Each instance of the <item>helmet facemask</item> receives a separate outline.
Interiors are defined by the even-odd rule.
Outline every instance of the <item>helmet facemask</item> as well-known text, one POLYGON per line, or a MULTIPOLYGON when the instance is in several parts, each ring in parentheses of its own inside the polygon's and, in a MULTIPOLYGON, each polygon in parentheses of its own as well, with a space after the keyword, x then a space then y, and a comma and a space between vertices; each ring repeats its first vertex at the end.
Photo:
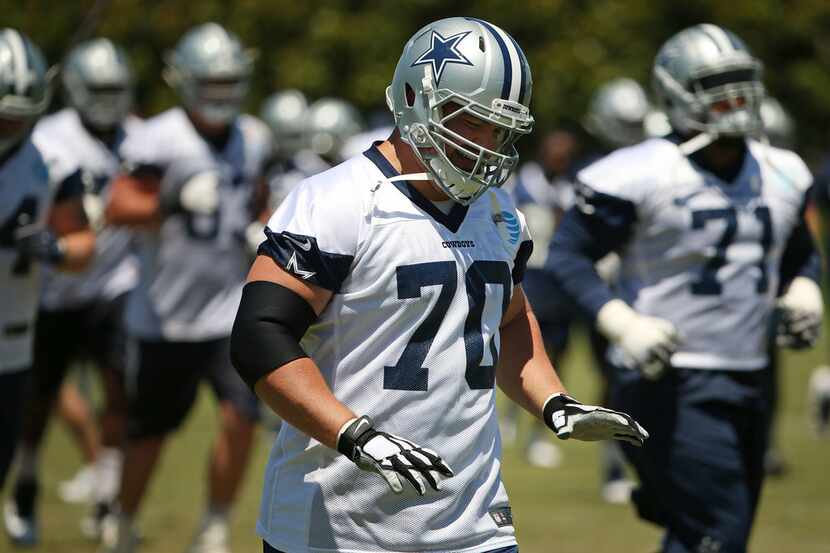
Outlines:
POLYGON ((427 74, 424 79, 424 100, 427 105, 423 106, 428 114, 427 123, 416 123, 411 126, 407 135, 403 137, 412 147, 416 157, 425 168, 436 186, 455 201, 463 205, 470 205, 489 188, 502 186, 518 163, 518 153, 514 145, 520 137, 531 132, 533 125, 533 119, 527 107, 517 102, 495 99, 489 107, 448 89, 432 90, 431 76, 427 74), (476 143, 452 128, 458 126, 458 119, 463 115, 469 115, 488 125, 495 125, 497 130, 497 143, 493 149, 476 143))
POLYGON ((721 136, 741 137, 755 135, 762 129, 760 106, 766 93, 760 79, 761 65, 757 60, 744 63, 712 69, 692 75, 685 86, 679 83, 662 67, 655 67, 654 74, 658 87, 662 87, 667 96, 664 100, 666 110, 673 125, 678 131, 686 133, 697 131, 709 134, 714 138, 721 136))

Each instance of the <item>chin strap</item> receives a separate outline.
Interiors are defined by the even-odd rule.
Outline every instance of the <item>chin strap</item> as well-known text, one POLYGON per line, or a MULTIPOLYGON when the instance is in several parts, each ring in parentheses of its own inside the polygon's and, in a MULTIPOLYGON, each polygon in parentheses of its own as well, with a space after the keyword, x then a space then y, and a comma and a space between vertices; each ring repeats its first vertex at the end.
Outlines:
POLYGON ((386 179, 378 180, 376 184, 372 187, 371 191, 373 192, 377 190, 382 184, 400 181, 423 180, 432 180, 430 176, 425 172, 417 173, 405 174, 387 178, 386 179))
POLYGON ((716 140, 717 136, 707 132, 701 132, 701 133, 686 141, 678 145, 678 147, 685 157, 707 146, 716 140))

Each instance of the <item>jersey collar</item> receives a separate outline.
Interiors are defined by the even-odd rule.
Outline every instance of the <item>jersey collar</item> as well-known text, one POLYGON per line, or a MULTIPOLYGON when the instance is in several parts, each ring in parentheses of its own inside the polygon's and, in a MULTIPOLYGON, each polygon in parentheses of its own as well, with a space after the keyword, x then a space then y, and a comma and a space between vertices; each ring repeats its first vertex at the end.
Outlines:
MULTIPOLYGON (((442 211, 423 195, 407 181, 393 181, 392 184, 418 207, 453 233, 457 232, 464 220, 469 207, 456 203, 447 214, 442 211)), ((382 142, 375 142, 364 154, 381 172, 386 178, 392 178, 401 175, 376 147, 382 142)))

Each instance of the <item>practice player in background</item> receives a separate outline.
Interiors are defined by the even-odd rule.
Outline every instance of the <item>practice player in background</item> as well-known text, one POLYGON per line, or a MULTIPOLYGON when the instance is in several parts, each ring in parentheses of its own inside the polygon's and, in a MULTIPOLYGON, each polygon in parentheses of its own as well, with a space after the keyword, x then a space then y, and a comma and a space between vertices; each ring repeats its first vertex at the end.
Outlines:
POLYGON ((134 520, 167 436, 180 426, 195 401, 200 382, 207 381, 218 400, 219 419, 216 440, 210 453, 207 507, 189 553, 227 553, 229 512, 240 487, 251 449, 258 412, 257 400, 229 363, 229 335, 252 253, 247 246, 252 226, 260 243, 263 224, 256 219, 268 217, 263 168, 272 148, 269 129, 257 119, 239 112, 248 90, 254 60, 235 35, 213 22, 189 30, 167 56, 166 78, 179 95, 183 104, 146 121, 138 132, 131 135, 122 147, 129 173, 115 180, 106 213, 110 222, 135 228, 140 266, 139 282, 127 304, 127 328, 134 345, 134 382, 129 400, 128 440, 117 514, 105 520, 102 537, 106 551, 130 552, 138 545, 134 520))
MULTIPOLYGON (((35 507, 38 492, 40 447, 63 381, 69 369, 86 358, 91 359, 100 371, 106 399, 101 421, 103 447, 96 461, 93 503, 97 504, 100 518, 115 495, 120 477, 127 408, 124 381, 126 347, 123 323, 126 294, 135 284, 137 276, 136 260, 130 255, 130 234, 126 228, 102 227, 103 206, 111 180, 121 168, 120 146, 135 130, 140 121, 129 115, 133 93, 133 79, 125 52, 109 40, 101 38, 85 42, 72 49, 65 60, 62 77, 68 107, 40 121, 35 130, 35 140, 51 163, 51 171, 60 189, 72 190, 83 198, 86 213, 94 229, 98 230, 94 262, 82 273, 71 275, 45 269, 35 332, 32 383, 27 399, 14 499, 19 526, 27 529, 18 538, 32 545, 39 538, 35 507)), ((94 518, 86 523, 90 532, 95 530, 94 518)))
POLYGON ((308 124, 308 102, 304 93, 295 89, 288 89, 274 93, 265 100, 260 111, 260 117, 268 126, 273 136, 273 152, 268 162, 266 171, 270 194, 269 198, 271 209, 275 210, 292 189, 303 179, 329 168, 326 164, 320 162, 317 156, 309 155, 308 124))
POLYGON ((285 421, 266 468, 258 530, 266 552, 464 551, 469 552, 517 552, 509 502, 500 478, 500 440, 495 405, 495 385, 549 425, 560 438, 593 439, 619 438, 640 445, 648 435, 630 416, 582 404, 567 396, 545 352, 537 323, 520 286, 532 246, 521 214, 501 186, 517 163, 516 140, 532 131, 530 70, 523 52, 506 32, 482 20, 457 17, 434 22, 419 30, 405 45, 386 98, 398 126, 389 139, 296 187, 272 217, 246 284, 232 335, 232 359, 246 381, 285 421))
MULTIPOLYGON (((24 35, 15 29, 0 29, 0 282, 0 390, 0 490, 4 485, 22 424, 26 388, 31 372, 35 319, 39 293, 41 264, 52 265, 62 270, 82 270, 93 256, 95 239, 84 215, 80 196, 65 188, 57 193, 49 171, 51 163, 34 143, 31 136, 33 126, 49 105, 51 74, 39 49, 24 35)), ((13 504, 7 504, 4 518, 7 523, 15 517, 13 504)), ((7 525, 12 540, 16 539, 19 529, 7 525)))
POLYGON ((613 342, 609 357, 615 366, 611 405, 629 410, 650 429, 648 448, 623 448, 641 478, 632 498, 642 518, 666 528, 661 550, 665 553, 696 552, 745 553, 761 490, 769 405, 766 401, 767 326, 776 304, 783 312, 780 334, 792 347, 813 344, 822 318, 822 300, 816 281, 819 263, 803 216, 811 175, 797 154, 750 139, 760 131, 761 65, 737 36, 717 26, 703 23, 670 37, 657 54, 653 69, 654 90, 673 127, 673 134, 619 150, 580 172, 578 205, 566 215, 552 243, 548 267, 561 283, 595 319, 597 327, 613 342), (614 292, 597 274, 593 263, 609 251, 619 251, 622 263, 614 292), (779 282, 785 292, 778 300, 779 282))

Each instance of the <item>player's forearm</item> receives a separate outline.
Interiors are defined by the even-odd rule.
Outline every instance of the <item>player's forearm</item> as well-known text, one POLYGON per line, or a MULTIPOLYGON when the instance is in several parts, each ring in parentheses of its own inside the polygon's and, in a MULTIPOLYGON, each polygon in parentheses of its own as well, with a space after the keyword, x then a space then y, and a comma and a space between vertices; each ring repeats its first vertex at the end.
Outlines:
POLYGON ((565 392, 565 388, 559 378, 546 352, 538 323, 531 310, 526 309, 501 328, 501 349, 499 362, 496 371, 496 378, 500 389, 510 398, 536 417, 541 417, 545 400, 552 394, 559 392, 565 392))
POLYGON ((329 447, 336 449, 338 432, 345 422, 358 416, 336 399, 313 360, 305 357, 290 362, 260 379, 255 386, 256 395, 284 420, 296 428, 329 447))
POLYGON ((57 267, 58 270, 71 272, 83 271, 88 266, 94 256, 95 248, 95 234, 91 229, 86 229, 62 235, 59 239, 59 243, 63 254, 62 262, 57 267))
POLYGON ((139 227, 151 227, 158 224, 160 220, 160 203, 156 183, 143 183, 132 177, 125 176, 120 178, 113 183, 110 198, 105 210, 105 217, 108 224, 139 227))

